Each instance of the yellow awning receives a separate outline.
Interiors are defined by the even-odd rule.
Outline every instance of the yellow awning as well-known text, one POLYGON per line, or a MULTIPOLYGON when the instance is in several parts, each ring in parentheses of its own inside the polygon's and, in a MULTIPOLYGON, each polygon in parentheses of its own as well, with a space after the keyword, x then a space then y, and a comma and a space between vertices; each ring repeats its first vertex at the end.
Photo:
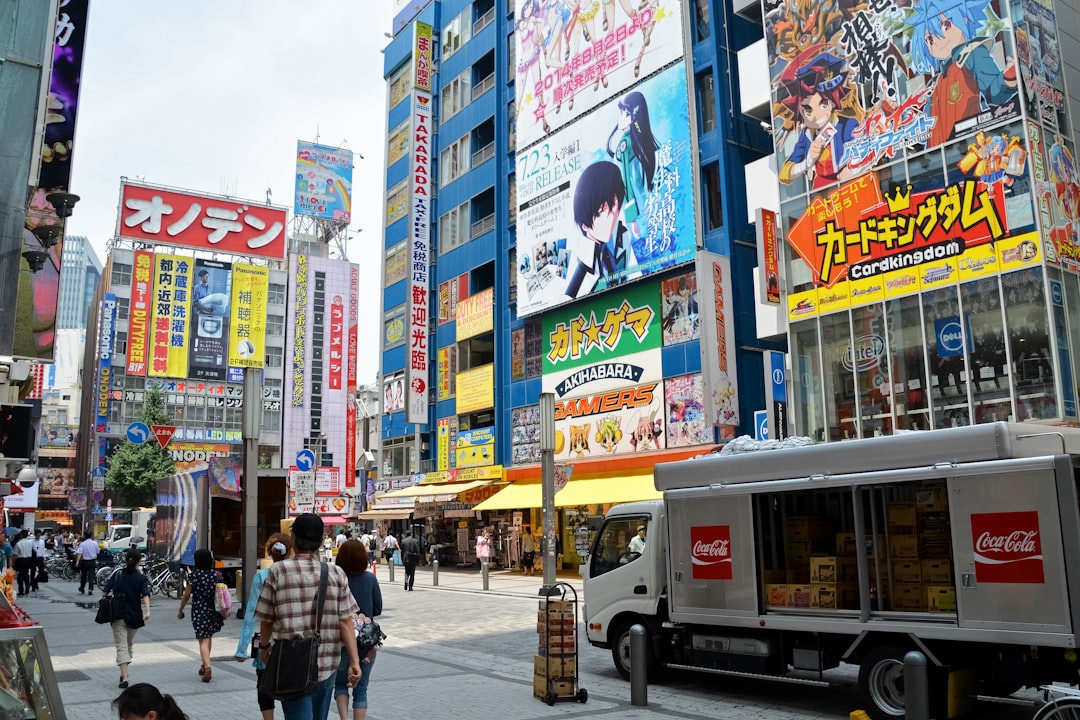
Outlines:
POLYGON ((499 510, 537 508, 542 506, 542 491, 540 483, 514 483, 507 486, 494 495, 475 506, 472 510, 499 510))
POLYGON ((662 498, 663 494, 655 489, 652 473, 645 474, 592 479, 570 480, 564 488, 555 495, 555 507, 564 507, 586 505, 609 504, 662 498))
POLYGON ((410 507, 401 509, 374 509, 365 511, 356 516, 359 520, 397 520, 409 518, 413 511, 410 507))
MULTIPOLYGON (((572 480, 555 495, 555 507, 565 507, 618 503, 662 498, 662 493, 655 489, 652 473, 647 474, 590 479, 572 480)), ((499 510, 537 508, 542 507, 542 487, 540 483, 513 483, 490 498, 475 506, 474 510, 499 510)))
POLYGON ((420 485, 391 491, 378 495, 377 501, 386 498, 404 498, 408 497, 419 498, 447 495, 457 495, 463 492, 492 484, 493 480, 478 480, 473 482, 438 484, 420 485))

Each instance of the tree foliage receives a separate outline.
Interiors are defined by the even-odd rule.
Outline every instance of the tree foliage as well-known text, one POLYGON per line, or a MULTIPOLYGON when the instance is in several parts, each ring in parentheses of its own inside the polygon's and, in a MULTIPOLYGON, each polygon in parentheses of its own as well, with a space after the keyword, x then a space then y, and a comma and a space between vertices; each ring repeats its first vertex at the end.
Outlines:
MULTIPOLYGON (((108 490, 130 505, 146 506, 155 504, 156 480, 175 474, 175 465, 169 454, 152 435, 145 443, 137 444, 126 441, 117 448, 108 463, 105 485, 108 490)), ((158 387, 147 391, 144 405, 137 418, 149 426, 172 424, 172 418, 165 409, 164 393, 158 387)))

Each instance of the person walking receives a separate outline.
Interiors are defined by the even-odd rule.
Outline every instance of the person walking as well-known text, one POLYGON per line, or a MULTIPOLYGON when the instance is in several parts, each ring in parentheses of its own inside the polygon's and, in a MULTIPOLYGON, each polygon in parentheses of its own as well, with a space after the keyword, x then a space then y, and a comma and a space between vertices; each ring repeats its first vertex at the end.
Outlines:
POLYGON ((383 557, 386 562, 389 563, 393 561, 394 552, 400 549, 399 543, 393 534, 388 530, 383 543, 383 557))
POLYGON ((30 571, 31 589, 34 593, 39 590, 39 581, 40 577, 45 571, 45 558, 47 549, 45 540, 40 529, 34 530, 33 543, 33 563, 30 571))
MULTIPOLYGON (((267 662, 272 654, 271 640, 310 637, 317 612, 313 600, 320 585, 321 563, 316 554, 324 532, 324 522, 317 514, 305 513, 294 519, 291 530, 295 546, 295 557, 274 564, 265 578, 255 609, 255 616, 260 622, 260 649, 262 662, 267 662)), ((325 720, 334 692, 334 683, 341 656, 340 649, 343 643, 349 659, 346 681, 348 686, 355 686, 361 679, 361 668, 357 650, 353 618, 359 608, 351 593, 348 578, 339 566, 327 564, 327 587, 323 604, 323 613, 318 651, 318 683, 311 695, 282 701, 284 720, 325 720)))
POLYGON ((97 543, 92 538, 91 530, 85 530, 83 541, 79 544, 76 551, 75 566, 80 572, 80 584, 79 591, 81 595, 86 588, 88 594, 93 594, 96 562, 99 550, 97 543))
POLYGON ((14 567, 16 572, 19 597, 27 595, 31 592, 31 575, 33 568, 33 542, 26 530, 19 532, 13 551, 14 567))
POLYGON ((402 560, 405 571, 404 589, 411 592, 413 589, 416 568, 420 560, 422 554, 419 541, 414 537, 412 532, 406 532, 404 539, 401 543, 401 548, 402 560))
POLYGON ((189 574, 177 615, 178 619, 184 619, 184 609, 190 601, 192 607, 191 620, 199 648, 201 663, 199 674, 204 682, 210 682, 212 677, 210 658, 213 636, 222 629, 224 619, 215 607, 215 585, 221 581, 221 576, 214 568, 214 559, 210 549, 197 549, 194 555, 194 571, 189 574))
MULTIPOLYGON (((271 568, 261 568, 253 578, 245 608, 245 614, 237 648, 234 654, 237 661, 242 663, 249 657, 257 623, 254 611, 266 577, 271 568)), ((283 533, 274 533, 266 541, 265 555, 275 564, 291 556, 293 545, 292 537, 283 533)), ((257 690, 257 699, 260 711, 264 720, 273 720, 275 707, 273 698, 257 690)), ((262 677, 265 665, 257 652, 252 662, 256 672, 257 681, 262 677)))
POLYGON ((153 685, 146 683, 138 683, 127 688, 113 701, 112 706, 117 713, 120 720, 148 720, 152 718, 156 720, 189 720, 188 716, 180 709, 171 695, 163 694, 153 685))
MULTIPOLYGON (((383 605, 381 591, 375 574, 368 571, 369 566, 367 549, 357 541, 346 541, 338 552, 337 564, 347 575, 349 589, 360 613, 371 619, 381 615, 383 605)), ((367 692, 377 648, 371 647, 361 659, 362 675, 354 687, 352 700, 353 720, 365 720, 367 707, 367 692)), ((348 720, 349 689, 348 674, 350 658, 347 649, 343 647, 334 684, 334 693, 340 720, 348 720)))
POLYGON ((124 554, 124 567, 118 572, 113 572, 102 588, 103 597, 111 592, 114 596, 122 599, 123 609, 121 618, 115 619, 111 624, 116 653, 116 662, 120 670, 119 688, 124 689, 128 688, 128 669, 133 657, 133 641, 137 630, 145 625, 150 616, 150 587, 148 579, 137 569, 142 559, 142 553, 135 548, 129 548, 124 554))
POLYGON ((521 538, 521 565, 524 575, 528 576, 533 575, 535 559, 536 543, 530 527, 525 525, 521 538))

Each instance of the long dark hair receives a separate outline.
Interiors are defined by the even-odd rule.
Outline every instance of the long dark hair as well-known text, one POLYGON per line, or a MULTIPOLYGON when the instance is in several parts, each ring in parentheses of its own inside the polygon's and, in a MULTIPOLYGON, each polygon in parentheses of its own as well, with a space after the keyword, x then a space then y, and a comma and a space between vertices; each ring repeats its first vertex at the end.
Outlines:
POLYGON ((629 128, 632 148, 635 155, 641 164, 646 185, 649 191, 653 190, 653 181, 656 165, 656 152, 658 145, 652 133, 649 113, 646 99, 642 93, 635 91, 628 94, 618 102, 618 110, 628 112, 631 120, 629 128))
POLYGON ((124 690, 112 703, 113 708, 121 719, 131 716, 137 716, 144 717, 152 711, 156 712, 159 720, 189 720, 188 716, 179 708, 172 696, 162 693, 153 685, 146 683, 137 683, 124 690))
POLYGON ((125 574, 131 574, 137 569, 138 565, 142 558, 142 553, 137 549, 133 547, 128 549, 124 554, 125 564, 124 570, 125 574))

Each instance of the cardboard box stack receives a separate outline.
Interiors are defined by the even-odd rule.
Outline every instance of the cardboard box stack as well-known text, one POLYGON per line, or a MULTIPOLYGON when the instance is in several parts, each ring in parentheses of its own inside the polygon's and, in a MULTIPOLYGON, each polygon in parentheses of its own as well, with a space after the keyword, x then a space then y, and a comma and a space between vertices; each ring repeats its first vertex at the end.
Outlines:
POLYGON ((919 546, 917 534, 917 515, 915 503, 905 502, 890 502, 886 509, 886 514, 892 583, 892 592, 888 606, 895 611, 917 612, 925 610, 919 555, 919 546))
POLYGON ((534 658, 534 697, 545 699, 550 688, 558 697, 572 695, 576 692, 575 681, 577 672, 576 659, 575 610, 571 601, 550 601, 540 600, 539 604, 537 630, 538 636, 538 653, 534 658))
POLYGON ((943 482, 917 488, 915 492, 915 502, 917 513, 918 540, 925 608, 928 612, 956 613, 956 596, 951 564, 951 529, 949 524, 947 488, 943 482))
POLYGON ((781 570, 767 570, 763 577, 763 595, 766 607, 810 608, 812 587, 811 564, 815 554, 832 553, 832 524, 827 519, 807 516, 794 516, 786 519, 784 529, 785 568, 781 570))

